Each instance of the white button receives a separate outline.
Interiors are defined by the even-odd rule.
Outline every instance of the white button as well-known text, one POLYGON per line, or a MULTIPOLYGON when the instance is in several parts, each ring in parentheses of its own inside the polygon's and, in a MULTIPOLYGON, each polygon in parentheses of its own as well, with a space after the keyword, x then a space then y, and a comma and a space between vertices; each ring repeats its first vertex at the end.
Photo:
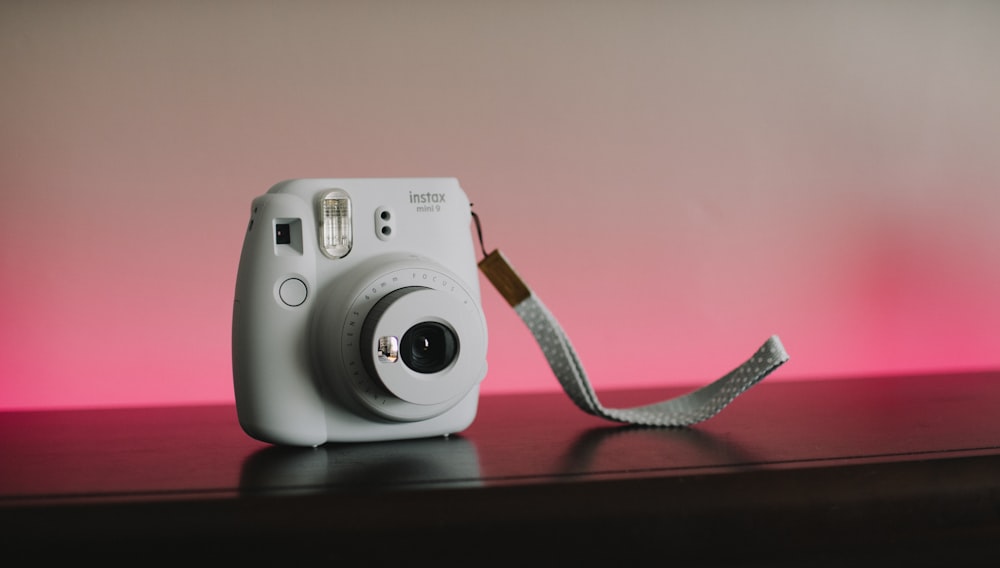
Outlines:
POLYGON ((279 295, 282 301, 287 305, 293 307, 301 305, 306 300, 307 294, 307 289, 306 285, 302 280, 295 278, 290 278, 281 283, 279 290, 279 295))

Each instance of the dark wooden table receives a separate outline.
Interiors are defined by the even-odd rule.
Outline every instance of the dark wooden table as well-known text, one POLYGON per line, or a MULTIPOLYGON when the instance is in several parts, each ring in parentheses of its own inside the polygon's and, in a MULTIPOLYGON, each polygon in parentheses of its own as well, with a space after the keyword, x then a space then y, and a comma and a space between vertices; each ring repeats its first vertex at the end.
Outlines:
MULTIPOLYGON (((310 562, 362 561, 377 565, 420 560, 477 565, 631 562, 669 566, 997 565, 1000 555, 1000 372, 799 382, 764 381, 714 418, 691 429, 626 428, 583 414, 562 393, 484 396, 475 425, 458 437, 299 449, 266 446, 241 433, 232 406, 185 407, 0 413, 0 542, 5 557, 37 562, 53 556, 172 564, 198 560, 294 565, 310 562)), ((601 392, 608 406, 656 402, 678 390, 601 392)))

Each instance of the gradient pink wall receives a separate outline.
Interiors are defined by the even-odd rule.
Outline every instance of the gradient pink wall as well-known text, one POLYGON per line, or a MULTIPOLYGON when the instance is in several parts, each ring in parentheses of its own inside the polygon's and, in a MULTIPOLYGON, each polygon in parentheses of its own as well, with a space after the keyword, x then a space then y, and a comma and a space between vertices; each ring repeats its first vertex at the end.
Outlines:
MULTIPOLYGON (((0 243, 0 409, 231 402, 229 334, 234 279, 250 200, 278 180, 293 177, 456 176, 485 222, 487 247, 500 247, 564 324, 598 389, 703 383, 729 370, 770 334, 780 333, 793 359, 769 381, 1000 367, 1000 6, 991 2, 365 2, 31 2, 0 3, 0 188, 3 198, 0 243)), ((485 392, 558 390, 528 333, 497 295, 483 283, 492 342, 485 392)))

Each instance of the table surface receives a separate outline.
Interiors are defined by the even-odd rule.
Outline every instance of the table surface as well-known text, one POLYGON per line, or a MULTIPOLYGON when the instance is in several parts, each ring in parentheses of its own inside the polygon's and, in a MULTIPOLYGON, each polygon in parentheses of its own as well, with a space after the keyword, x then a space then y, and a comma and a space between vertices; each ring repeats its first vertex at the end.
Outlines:
MULTIPOLYGON (((645 559, 653 555, 707 565, 768 565, 850 561, 873 564, 904 558, 911 563, 973 564, 1000 556, 1000 371, 796 382, 766 381, 746 393, 716 417, 687 430, 626 427, 584 414, 561 393, 483 396, 475 424, 459 435, 422 440, 360 444, 331 444, 312 449, 273 447, 251 439, 240 430, 232 405, 0 413, 0 543, 31 556, 61 550, 134 553, 156 545, 160 558, 209 549, 231 559, 330 559, 346 553, 406 558, 428 546, 436 558, 460 557, 471 549, 492 559, 524 557, 532 545, 531 558, 645 559)), ((606 407, 656 402, 682 391, 669 389, 600 392, 606 407)))

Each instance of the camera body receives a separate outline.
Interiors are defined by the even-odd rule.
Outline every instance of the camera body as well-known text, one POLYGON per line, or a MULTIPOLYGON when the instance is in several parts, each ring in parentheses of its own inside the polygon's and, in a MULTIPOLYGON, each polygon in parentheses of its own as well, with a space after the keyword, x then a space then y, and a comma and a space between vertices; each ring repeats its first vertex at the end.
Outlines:
POLYGON ((449 178, 392 179, 299 179, 280 182, 254 201, 239 263, 233 314, 233 366, 236 406, 241 426, 252 437, 274 444, 314 446, 329 442, 377 441, 446 435, 466 429, 476 415, 480 383, 486 374, 487 328, 481 303, 475 254, 470 231, 471 205, 456 179, 449 178))

